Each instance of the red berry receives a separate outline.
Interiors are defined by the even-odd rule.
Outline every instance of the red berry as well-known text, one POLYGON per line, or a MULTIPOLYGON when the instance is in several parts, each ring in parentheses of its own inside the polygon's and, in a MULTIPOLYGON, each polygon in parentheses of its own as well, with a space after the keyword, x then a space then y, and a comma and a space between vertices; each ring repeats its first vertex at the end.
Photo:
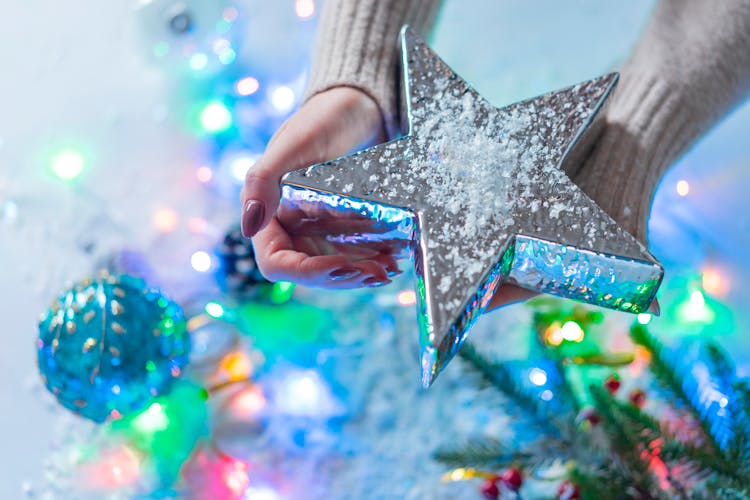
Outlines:
POLYGON ((562 483, 558 489, 558 499, 563 500, 580 500, 580 491, 579 486, 566 480, 562 483))
POLYGON ((641 408, 645 405, 646 401, 646 395, 641 389, 636 389, 632 391, 629 396, 629 399, 631 403, 639 408, 641 408))
POLYGON ((518 491, 521 487, 523 483, 523 479, 521 471, 518 468, 512 467, 502 472, 500 476, 500 480, 506 488, 512 491, 518 491))
POLYGON ((619 390, 621 383, 618 375, 614 374, 606 378, 604 382, 605 387, 611 394, 615 394, 619 390))
POLYGON ((499 496, 499 489, 497 485, 495 480, 487 479, 481 484, 480 490, 484 498, 488 500, 497 500, 499 496))
POLYGON ((583 421, 583 420, 587 421, 590 425, 595 426, 601 422, 601 416, 597 413, 595 409, 591 408, 584 408, 579 415, 579 422, 583 421))

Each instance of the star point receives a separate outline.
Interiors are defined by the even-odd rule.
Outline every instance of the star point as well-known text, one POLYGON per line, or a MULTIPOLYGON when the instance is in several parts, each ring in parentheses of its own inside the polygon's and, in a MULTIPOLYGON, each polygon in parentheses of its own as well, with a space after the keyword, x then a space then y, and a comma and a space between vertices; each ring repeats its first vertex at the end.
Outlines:
POLYGON ((664 273, 658 263, 636 239, 623 230, 567 177, 560 167, 586 131, 616 83, 618 74, 607 75, 502 108, 492 106, 450 68, 407 26, 401 31, 405 136, 354 154, 286 175, 279 219, 290 232, 320 234, 323 227, 333 228, 325 239, 343 244, 363 245, 414 260, 423 386, 428 387, 461 346, 471 325, 487 306, 497 287, 507 282, 532 290, 635 313, 648 309, 664 273))

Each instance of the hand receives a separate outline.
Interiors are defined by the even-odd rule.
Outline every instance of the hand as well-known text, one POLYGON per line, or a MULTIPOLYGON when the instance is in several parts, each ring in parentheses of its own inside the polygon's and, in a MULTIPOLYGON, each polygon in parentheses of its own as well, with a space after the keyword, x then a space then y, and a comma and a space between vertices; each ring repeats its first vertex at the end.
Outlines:
POLYGON ((262 273, 271 281, 288 280, 310 286, 333 288, 351 288, 365 286, 376 286, 390 282, 388 274, 398 270, 392 258, 372 252, 350 253, 345 254, 320 239, 294 237, 288 234, 275 217, 279 205, 281 177, 288 172, 338 157, 351 151, 385 140, 384 126, 379 108, 373 100, 363 92, 350 87, 337 87, 315 95, 281 126, 269 142, 266 152, 248 172, 241 195, 243 209, 241 224, 244 236, 253 238, 257 262, 262 273))
MULTIPOLYGON (((338 87, 313 96, 274 134, 263 157, 248 172, 241 196, 243 208, 242 219, 242 232, 247 237, 253 237, 257 263, 263 274, 272 281, 287 280, 310 286, 333 288, 352 288, 364 286, 378 286, 390 282, 389 275, 399 271, 395 261, 388 253, 362 250, 359 254, 325 242, 322 238, 291 236, 274 217, 279 206, 281 177, 288 172, 338 157, 354 149, 385 141, 382 117, 376 103, 361 91, 347 87, 338 87)), ((530 298, 536 294, 511 285, 500 286, 487 310, 530 298)))

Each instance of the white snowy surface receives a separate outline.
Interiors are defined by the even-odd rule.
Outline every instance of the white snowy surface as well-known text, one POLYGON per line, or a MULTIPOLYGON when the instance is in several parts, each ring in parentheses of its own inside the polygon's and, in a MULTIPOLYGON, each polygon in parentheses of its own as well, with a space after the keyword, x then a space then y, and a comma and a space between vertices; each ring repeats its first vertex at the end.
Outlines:
MULTIPOLYGON (((97 260, 112 250, 128 247, 148 254, 162 284, 179 300, 214 286, 210 277, 197 276, 188 264, 192 251, 212 244, 239 210, 233 198, 217 196, 195 182, 194 169, 204 160, 201 142, 191 134, 175 96, 176 75, 147 62, 133 2, 29 0, 5 3, 0 20, 0 110, 0 312, 3 324, 0 357, 0 499, 24 498, 24 488, 39 491, 45 483, 46 464, 66 415, 39 386, 35 360, 36 319, 64 283, 88 275, 97 260), (50 177, 47 162, 52 148, 70 142, 83 142, 89 150, 89 167, 78 184, 66 185, 50 177), (160 236, 152 226, 153 210, 169 207, 180 215, 176 232, 160 236), (187 227, 191 217, 209 221, 201 235, 192 234, 187 227)), ((524 2, 483 0, 447 2, 434 38, 437 52, 494 104, 503 104, 604 73, 624 58, 652 2, 604 2, 593 0, 524 2)), ((668 264, 667 271, 698 267, 706 261, 718 264, 731 279, 730 302, 736 312, 750 311, 747 258, 750 245, 750 202, 743 187, 750 185, 749 106, 744 106, 707 137, 664 178, 650 226, 653 253, 668 264), (680 177, 690 181, 692 195, 679 199, 673 188, 680 177)), ((449 497, 434 475, 441 467, 424 462, 435 447, 428 431, 441 432, 456 417, 445 408, 463 400, 463 412, 483 412, 470 403, 484 400, 486 394, 458 381, 458 365, 449 367, 436 393, 417 397, 401 389, 405 381, 417 388, 417 357, 386 355, 393 344, 384 339, 375 364, 352 385, 355 389, 386 376, 383 389, 402 391, 398 397, 374 390, 368 416, 347 431, 365 441, 364 452, 348 465, 331 491, 349 494, 346 483, 365 473, 408 498, 449 497), (385 414, 392 413, 393 429, 380 439, 371 426, 385 414), (375 456, 393 463, 372 462, 375 456), (418 420, 421 432, 412 432, 418 420)), ((295 51, 310 49, 292 29, 278 29, 284 24, 265 22, 292 1, 239 3, 258 19, 254 36, 257 57, 266 65, 294 59, 295 51), (275 49, 283 56, 270 57, 275 49)), ((492 314, 481 321, 475 337, 492 338, 501 327, 516 331, 515 344, 524 345, 523 308, 492 314)), ((747 319, 737 314, 735 333, 717 340, 731 347, 743 375, 750 373, 750 344, 747 319)), ((501 416, 494 413, 485 431, 495 434, 505 432, 501 416)), ((417 334, 406 323, 398 322, 393 339, 417 334)), ((314 463, 297 457, 301 469, 315 473, 314 463)), ((523 355, 523 347, 507 355, 523 355)), ((80 433, 89 427, 74 423, 80 433)))

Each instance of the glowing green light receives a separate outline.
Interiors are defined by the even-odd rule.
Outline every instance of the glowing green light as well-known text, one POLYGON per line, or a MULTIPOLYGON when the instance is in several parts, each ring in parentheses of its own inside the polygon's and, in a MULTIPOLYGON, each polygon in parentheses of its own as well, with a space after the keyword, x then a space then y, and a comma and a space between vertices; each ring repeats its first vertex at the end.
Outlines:
POLYGON ((72 180, 78 177, 84 170, 86 163, 84 156, 78 151, 71 149, 66 149, 58 152, 53 156, 51 164, 52 165, 52 169, 57 177, 63 180, 72 180))
POLYGON ((152 361, 148 361, 146 364, 146 370, 150 372, 154 371, 156 370, 156 366, 154 362, 152 361))
POLYGON ((221 20, 216 23, 216 28, 217 33, 221 34, 225 34, 226 33, 231 29, 232 23, 225 20, 221 20))
POLYGON ((694 290, 687 301, 680 306, 679 313, 683 320, 690 322, 709 324, 713 322, 715 318, 715 315, 713 311, 706 303, 705 297, 701 290, 694 290))
POLYGON ((196 71, 201 70, 205 68, 208 62, 208 57, 203 53, 198 52, 190 57, 189 62, 190 68, 196 71))
POLYGON ((223 103, 216 101, 214 101, 207 104, 200 113, 200 122, 203 129, 208 132, 220 132, 229 128, 232 124, 232 116, 228 108, 223 103))
POLYGON ((210 302, 206 304, 205 309, 206 313, 213 318, 219 318, 223 316, 224 310, 223 306, 215 302, 210 302))
POLYGON ((294 288, 294 284, 290 282, 282 281, 274 283, 271 294, 270 299, 272 303, 280 304, 286 302, 291 298, 294 288))
POLYGON ((153 48, 153 53, 155 57, 160 58, 164 57, 168 54, 169 50, 169 44, 162 41, 155 44, 153 48))
POLYGON ((132 421, 132 427, 138 431, 144 433, 154 433, 166 429, 169 424, 169 420, 161 404, 157 403, 152 403, 149 408, 137 416, 132 421))
POLYGON ((231 64, 236 58, 236 53, 232 48, 221 52, 218 57, 221 63, 225 65, 231 64))

